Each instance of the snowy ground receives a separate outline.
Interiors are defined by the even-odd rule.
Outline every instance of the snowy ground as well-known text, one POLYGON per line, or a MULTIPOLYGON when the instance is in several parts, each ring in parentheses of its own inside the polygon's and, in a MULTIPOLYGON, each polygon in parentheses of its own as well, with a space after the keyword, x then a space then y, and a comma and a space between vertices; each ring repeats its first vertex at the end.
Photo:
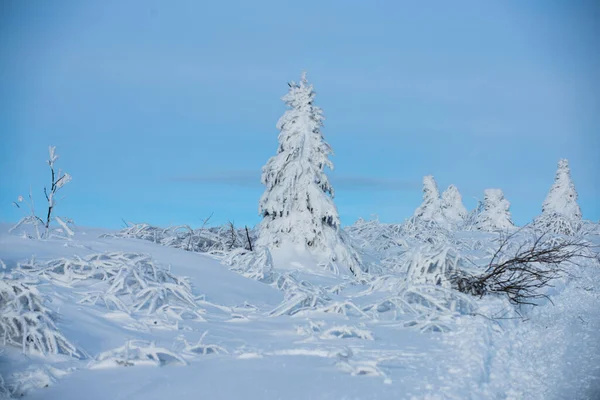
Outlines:
MULTIPOLYGON (((90 279, 67 285, 44 274, 37 274, 37 289, 46 296, 47 305, 59 315, 57 328, 85 354, 80 360, 60 355, 45 356, 25 355, 16 347, 0 346, 0 372, 7 386, 31 399, 200 399, 549 399, 600 399, 600 268, 573 266, 569 276, 559 279, 549 293, 550 300, 530 309, 519 310, 524 318, 518 318, 502 298, 468 299, 471 311, 431 317, 385 309, 390 291, 351 283, 349 279, 325 273, 302 273, 302 279, 328 294, 326 302, 291 315, 275 312, 292 303, 279 288, 239 275, 211 257, 135 239, 100 238, 101 230, 80 229, 71 241, 39 241, 0 233, 0 256, 8 273, 34 256, 38 265, 53 259, 112 252, 148 254, 159 267, 170 268, 171 274, 190 278, 197 317, 184 317, 171 327, 152 313, 119 311, 100 304, 82 304, 85 294, 100 287, 99 280, 90 279), (151 351, 159 352, 157 363, 145 357, 151 351)), ((288 263, 285 271, 303 266, 288 263)))

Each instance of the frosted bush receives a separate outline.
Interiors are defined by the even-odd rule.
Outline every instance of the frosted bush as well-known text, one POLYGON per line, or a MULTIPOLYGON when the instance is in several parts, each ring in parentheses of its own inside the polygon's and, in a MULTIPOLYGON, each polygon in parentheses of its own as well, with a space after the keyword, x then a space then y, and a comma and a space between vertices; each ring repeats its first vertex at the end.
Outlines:
POLYGON ((69 370, 63 370, 47 365, 40 367, 31 367, 23 371, 14 373, 10 378, 10 382, 8 386, 11 395, 15 397, 23 397, 31 391, 37 389, 49 387, 55 383, 59 379, 73 371, 69 370))
POLYGON ((11 397, 11 394, 9 388, 8 389, 3 378, 1 374, 0 376, 0 399, 7 399, 11 397))
POLYGON ((435 244, 447 243, 453 240, 453 233, 436 222, 431 220, 426 220, 421 218, 417 218, 413 216, 403 223, 400 228, 400 234, 406 238, 414 240, 422 243, 435 244))
POLYGON ((140 340, 129 340, 124 346, 102 353, 90 364, 89 368, 94 369, 108 368, 122 366, 122 367, 137 366, 162 366, 174 364, 187 365, 187 362, 178 354, 172 351, 157 346, 152 342, 140 340))
POLYGON ((446 331, 452 329, 455 319, 458 315, 472 313, 476 306, 472 298, 453 289, 438 285, 430 284, 416 284, 402 277, 393 275, 375 277, 369 284, 367 289, 359 295, 368 298, 374 294, 377 301, 362 308, 363 312, 373 319, 396 320, 403 320, 405 326, 412 327, 424 331, 446 331))
POLYGON ((156 243, 160 243, 167 235, 168 230, 150 225, 145 223, 138 224, 133 224, 125 228, 114 234, 105 234, 100 237, 113 237, 132 238, 136 239, 147 240, 156 243))
POLYGON ((362 250, 371 250, 375 252, 380 253, 407 246, 406 242, 403 238, 400 232, 400 227, 397 225, 380 223, 377 219, 368 221, 361 218, 352 225, 344 228, 357 247, 362 250))
POLYGON ((424 284, 430 284, 449 288, 451 285, 449 278, 456 273, 459 268, 460 257, 455 250, 450 247, 441 245, 436 246, 427 245, 414 248, 405 253, 404 257, 406 264, 406 277, 407 281, 415 285, 424 284))
POLYGON ((284 291, 285 293, 283 302, 269 314, 272 316, 292 315, 305 310, 313 310, 327 305, 331 298, 322 288, 313 285, 305 281, 295 282, 289 278, 285 282, 284 291))
POLYGON ((209 344, 203 343, 204 339, 208 333, 208 331, 205 331, 200 338, 196 344, 191 344, 183 337, 179 338, 183 345, 183 352, 187 354, 194 355, 199 355, 222 354, 228 354, 227 350, 221 346, 214 344, 209 344))
MULTIPOLYGON (((205 227, 194 229, 187 225, 164 228, 155 227, 148 224, 133 224, 116 233, 102 235, 102 237, 132 238, 146 240, 166 246, 193 252, 210 253, 222 255, 233 249, 247 246, 246 230, 238 229, 234 230, 233 235, 236 237, 232 241, 232 235, 231 226, 205 227)), ((251 241, 254 242, 255 238, 253 233, 248 232, 251 241)))
POLYGON ((335 326, 324 331, 320 336, 323 339, 339 339, 354 338, 368 340, 375 340, 371 332, 367 330, 351 326, 341 325, 339 326, 335 326))
POLYGON ((222 263, 228 266, 233 270, 241 274, 246 277, 270 284, 276 281, 276 275, 273 270, 273 262, 270 251, 266 248, 258 248, 253 251, 249 251, 242 248, 238 248, 227 253, 222 259, 222 263))
POLYGON ((24 353, 63 354, 82 359, 83 354, 68 340, 59 332, 54 322, 55 318, 53 312, 44 306, 44 300, 35 287, 17 280, 0 276, 0 335, 5 345, 11 345, 20 347, 24 353))
POLYGON ((570 236, 575 236, 580 230, 582 225, 581 220, 571 219, 560 213, 552 212, 543 213, 534 220, 533 224, 539 233, 550 232, 570 236))
POLYGON ((153 315, 152 325, 175 326, 177 322, 186 319, 202 320, 201 311, 198 307, 188 279, 175 276, 169 271, 155 264, 149 256, 135 253, 114 252, 90 255, 84 258, 76 257, 71 259, 63 258, 42 263, 33 262, 20 265, 21 269, 60 284, 78 287, 85 282, 98 281, 95 285, 96 290, 84 292, 80 303, 91 305, 101 304, 110 310, 117 310, 129 313, 143 313, 148 316, 153 315))

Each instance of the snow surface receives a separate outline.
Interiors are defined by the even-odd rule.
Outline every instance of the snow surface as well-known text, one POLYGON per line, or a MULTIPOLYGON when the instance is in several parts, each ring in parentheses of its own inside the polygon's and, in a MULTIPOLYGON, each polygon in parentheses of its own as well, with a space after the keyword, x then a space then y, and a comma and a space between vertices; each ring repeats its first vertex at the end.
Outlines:
MULTIPOLYGON (((153 324, 154 314, 122 311, 80 302, 86 292, 103 287, 98 279, 86 279, 66 285, 47 272, 38 276, 37 290, 46 296, 46 306, 57 313, 56 325, 60 332, 88 356, 81 360, 61 355, 23 355, 18 347, 0 346, 0 373, 7 386, 31 399, 327 399, 600 399, 600 270, 597 263, 573 265, 569 275, 558 280, 538 307, 519 310, 522 319, 506 301, 498 297, 469 298, 452 294, 451 312, 446 314, 418 309, 413 313, 395 306, 415 295, 430 296, 432 287, 415 286, 403 291, 403 275, 388 275, 362 284, 320 268, 308 268, 313 262, 310 256, 283 252, 273 255, 273 271, 294 275, 306 294, 321 293, 313 305, 303 302, 287 313, 293 303, 286 292, 233 271, 212 257, 137 239, 99 237, 107 231, 80 228, 71 240, 36 240, 0 233, 0 257, 6 266, 4 273, 14 272, 17 264, 41 265, 50 260, 122 252, 148 255, 155 266, 168 270, 174 276, 188 278, 200 317, 179 320, 176 328, 153 324)), ((456 236, 480 249, 498 237, 489 232, 463 232, 456 236)), ((6 232, 9 227, 0 225, 1 232, 6 232)), ((439 287, 440 294, 450 290, 439 287)))

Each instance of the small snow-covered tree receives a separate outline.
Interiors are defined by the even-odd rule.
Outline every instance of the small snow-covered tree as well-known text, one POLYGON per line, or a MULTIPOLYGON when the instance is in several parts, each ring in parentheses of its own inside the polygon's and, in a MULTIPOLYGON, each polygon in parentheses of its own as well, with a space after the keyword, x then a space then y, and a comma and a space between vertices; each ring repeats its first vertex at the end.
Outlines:
POLYGON ((484 192, 484 200, 479 212, 475 217, 474 226, 477 230, 488 231, 503 231, 513 229, 514 225, 511 218, 510 208, 510 204, 508 200, 504 198, 504 195, 501 189, 486 189, 484 192))
POLYGON ((451 184, 442 194, 441 205, 443 215, 448 222, 456 226, 461 226, 468 214, 462 202, 462 197, 456 186, 451 184))
MULTIPOLYGON (((12 232, 24 224, 31 224, 35 226, 36 234, 39 240, 42 236, 39 231, 39 225, 43 226, 45 230, 43 237, 47 239, 50 235, 50 224, 52 220, 56 221, 61 227, 67 235, 72 236, 74 232, 66 225, 71 221, 55 216, 53 218, 53 212, 56 206, 56 192, 70 182, 72 178, 70 174, 64 173, 59 169, 57 172, 55 169, 55 163, 59 157, 55 150, 56 146, 49 146, 49 159, 47 162, 51 171, 51 183, 50 188, 44 187, 44 192, 48 205, 48 209, 44 219, 35 215, 33 197, 30 189, 29 202, 30 214, 22 218, 16 225, 11 228, 9 232, 12 232)), ((12 203, 18 208, 22 208, 19 204, 23 202, 23 196, 18 196, 18 202, 12 203)))
POLYGON ((555 180, 542 206, 542 214, 536 218, 534 222, 535 226, 545 231, 570 235, 574 234, 578 229, 582 219, 582 214, 577 201, 578 196, 574 185, 571 179, 569 166, 567 158, 559 160, 555 180))
POLYGON ((567 159, 559 159, 555 180, 543 204, 542 209, 542 213, 556 213, 561 214, 570 219, 575 220, 581 220, 582 214, 579 206, 577 203, 577 192, 571 178, 569 165, 567 159))
POLYGON ((324 171, 325 167, 333 169, 333 165, 329 158, 333 153, 331 147, 325 140, 321 131, 324 118, 321 108, 314 104, 315 92, 303 72, 300 83, 289 82, 289 91, 282 99, 289 108, 279 120, 277 124, 279 145, 276 155, 270 158, 262 170, 261 182, 267 187, 259 202, 259 212, 263 219, 260 224, 257 245, 268 247, 279 247, 285 242, 305 246, 313 253, 327 256, 329 262, 341 262, 356 273, 360 262, 357 254, 349 245, 340 229, 340 220, 333 200, 334 190, 324 171))
POLYGON ((428 175, 423 178, 423 202, 415 211, 413 216, 415 219, 419 219, 423 221, 432 221, 444 225, 445 221, 442 211, 442 204, 436 181, 432 175, 428 175))

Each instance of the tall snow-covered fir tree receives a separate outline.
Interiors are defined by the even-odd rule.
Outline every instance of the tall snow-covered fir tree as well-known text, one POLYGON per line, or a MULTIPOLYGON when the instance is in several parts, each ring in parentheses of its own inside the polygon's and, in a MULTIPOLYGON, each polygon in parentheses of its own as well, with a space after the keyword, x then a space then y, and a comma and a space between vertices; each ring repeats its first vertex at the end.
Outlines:
POLYGON ((415 211, 413 218, 422 221, 432 221, 444 225, 446 222, 442 213, 442 205, 439 192, 436 181, 432 175, 428 175, 423 178, 423 202, 415 211))
POLYGON ((510 203, 504 196, 502 189, 486 189, 484 192, 484 200, 479 211, 475 217, 474 225, 475 229, 485 231, 505 231, 514 228, 510 211, 510 203))
POLYGON ((456 186, 451 184, 442 194, 441 199, 441 204, 442 212, 446 220, 451 224, 458 226, 462 224, 467 216, 467 211, 462 201, 462 197, 456 186))
POLYGON ((569 164, 567 159, 559 160, 554 182, 542 206, 542 213, 534 222, 537 227, 543 230, 549 230, 556 233, 569 234, 574 234, 577 230, 577 225, 581 222, 582 214, 579 206, 577 202, 578 195, 574 185, 571 179, 569 164))
POLYGON ((333 165, 329 158, 333 153, 331 147, 325 140, 321 131, 324 118, 321 108, 314 104, 315 92, 303 72, 300 82, 289 82, 289 92, 281 98, 289 108, 279 120, 276 126, 280 133, 278 137, 279 145, 276 155, 270 158, 263 168, 261 182, 267 187, 259 202, 259 212, 263 219, 259 227, 258 245, 273 248, 279 247, 285 243, 304 246, 313 254, 326 258, 326 262, 343 265, 357 274, 361 263, 359 257, 349 244, 347 238, 341 229, 339 215, 333 200, 334 190, 324 171, 325 167, 333 169, 333 165))

